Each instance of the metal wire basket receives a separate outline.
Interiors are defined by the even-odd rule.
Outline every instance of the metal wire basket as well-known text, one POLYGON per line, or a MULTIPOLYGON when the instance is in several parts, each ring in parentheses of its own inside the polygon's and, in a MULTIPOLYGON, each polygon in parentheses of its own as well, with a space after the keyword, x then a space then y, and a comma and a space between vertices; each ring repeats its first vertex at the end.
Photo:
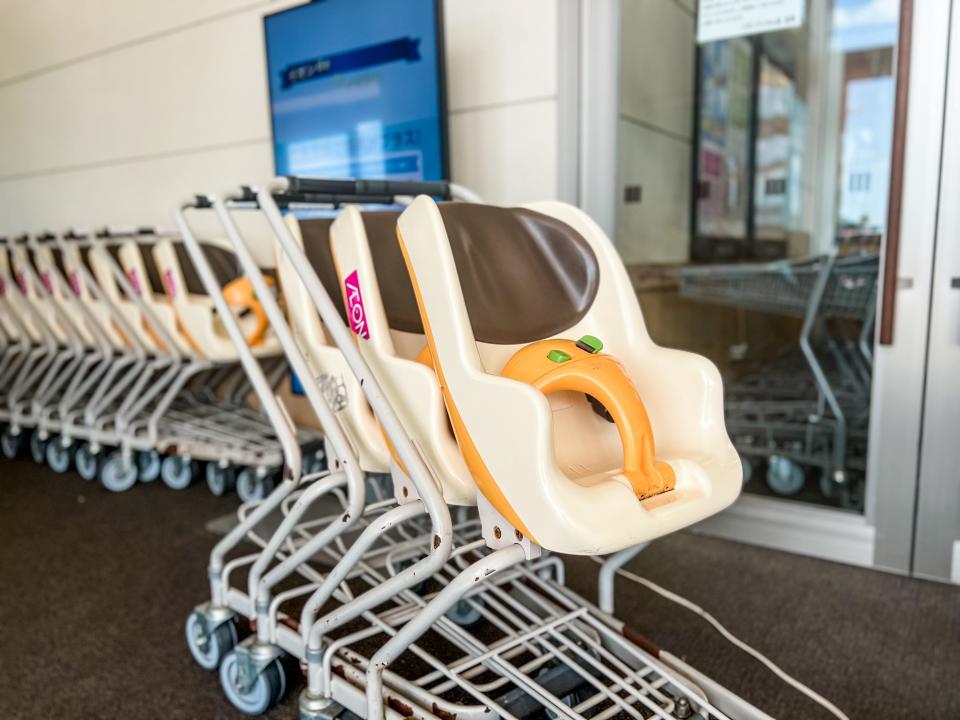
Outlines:
POLYGON ((878 256, 858 256, 832 259, 826 255, 801 261, 768 263, 760 265, 730 265, 682 269, 679 275, 681 296, 706 302, 795 317, 805 317, 813 303, 818 304, 820 316, 861 319, 866 315, 874 297, 878 266, 878 256), (817 286, 821 279, 822 289, 817 286))

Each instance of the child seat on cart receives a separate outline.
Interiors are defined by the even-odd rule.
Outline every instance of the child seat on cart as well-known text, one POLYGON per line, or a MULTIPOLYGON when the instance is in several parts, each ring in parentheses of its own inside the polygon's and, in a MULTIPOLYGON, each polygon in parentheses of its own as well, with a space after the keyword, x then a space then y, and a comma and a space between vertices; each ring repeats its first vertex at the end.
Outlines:
POLYGON ((436 374, 430 366, 417 359, 427 343, 416 299, 396 236, 397 212, 361 212, 357 206, 346 206, 330 228, 330 241, 339 277, 338 286, 347 311, 347 322, 356 336, 361 353, 376 375, 415 445, 435 474, 447 503, 454 505, 476 505, 476 487, 461 454, 449 420, 436 374))
MULTIPOLYGON (((372 473, 384 473, 390 469, 390 457, 385 440, 373 412, 366 401, 359 383, 345 359, 326 331, 310 296, 285 253, 278 249, 276 253, 277 271, 292 330, 315 375, 321 378, 324 390, 335 409, 363 470, 372 473)), ((330 243, 331 218, 315 218, 299 219, 290 213, 285 220, 295 241, 299 244, 330 297, 338 308, 345 323, 349 324, 342 301, 342 293, 330 243)))
MULTIPOLYGON (((166 329, 173 336, 181 335, 192 350, 201 356, 216 362, 237 361, 237 350, 230 340, 214 307, 212 299, 208 296, 189 254, 181 241, 164 237, 153 246, 153 256, 158 274, 175 318, 175 327, 166 329)), ((241 273, 233 251, 214 241, 206 241, 201 247, 229 305, 240 315, 239 320, 248 343, 257 356, 278 355, 281 349, 274 336, 268 333, 268 321, 248 279, 241 273)), ((145 260, 145 254, 140 254, 141 260, 145 260)), ((164 315, 169 323, 170 314, 164 315)))
POLYGON ((547 549, 574 554, 607 554, 678 530, 722 510, 738 496, 742 467, 724 427, 721 379, 715 366, 702 356, 657 346, 648 335, 633 286, 615 249, 601 229, 580 210, 551 201, 513 209, 463 203, 438 203, 421 196, 399 217, 397 233, 416 296, 428 344, 459 445, 476 485, 493 510, 527 539, 547 549))
POLYGON ((59 316, 59 310, 56 302, 45 289, 40 289, 39 284, 43 282, 31 249, 24 241, 15 241, 11 249, 11 265, 14 277, 25 302, 33 305, 36 310, 41 322, 45 324, 59 345, 67 344, 68 335, 59 316))

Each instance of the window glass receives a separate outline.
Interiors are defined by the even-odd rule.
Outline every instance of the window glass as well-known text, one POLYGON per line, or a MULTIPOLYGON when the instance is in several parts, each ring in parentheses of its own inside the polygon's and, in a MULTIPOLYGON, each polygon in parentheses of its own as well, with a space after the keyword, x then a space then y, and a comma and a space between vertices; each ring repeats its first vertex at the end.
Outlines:
POLYGON ((745 464, 745 491, 863 512, 878 256, 886 229, 891 159, 898 1, 892 0, 808 0, 803 25, 795 29, 697 44, 694 0, 622 0, 618 176, 620 185, 615 239, 636 287, 650 332, 656 342, 705 354, 717 364, 725 380, 727 425, 745 464))

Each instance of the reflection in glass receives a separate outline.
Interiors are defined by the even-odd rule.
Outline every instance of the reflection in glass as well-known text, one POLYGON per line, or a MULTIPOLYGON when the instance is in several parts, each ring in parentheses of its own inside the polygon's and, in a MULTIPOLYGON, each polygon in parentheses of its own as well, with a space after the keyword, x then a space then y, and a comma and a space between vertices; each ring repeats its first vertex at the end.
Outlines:
POLYGON ((743 458, 747 491, 863 511, 878 254, 885 233, 891 157, 898 2, 894 0, 810 0, 804 26, 794 30, 694 45, 695 18, 686 3, 651 4, 623 0, 619 179, 623 193, 618 211, 616 239, 638 291, 650 331, 657 342, 706 354, 720 367, 726 386, 728 429, 743 458), (635 67, 647 51, 665 60, 657 73, 639 73, 635 67), (685 51, 694 57, 694 86, 684 84, 680 61, 685 51), (685 100, 690 111, 688 131, 677 125, 685 100))

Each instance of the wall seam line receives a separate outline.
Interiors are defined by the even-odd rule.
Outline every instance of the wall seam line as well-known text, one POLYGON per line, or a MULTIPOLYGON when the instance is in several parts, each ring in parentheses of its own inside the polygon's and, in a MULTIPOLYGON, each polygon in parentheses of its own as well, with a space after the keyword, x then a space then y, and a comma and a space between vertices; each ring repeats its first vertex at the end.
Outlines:
POLYGON ((270 143, 270 137, 262 137, 186 148, 182 149, 122 157, 105 160, 22 172, 5 175, 0 175, 0 182, 12 182, 46 176, 64 174, 139 163, 218 151, 229 149, 270 143))
POLYGON ((258 0, 258 1, 175 26, 75 56, 71 58, 34 69, 8 78, 0 79, 0 89, 21 83, 105 56, 146 44, 175 35, 255 9, 273 4, 276 0, 258 0))
POLYGON ((687 145, 692 145, 691 139, 680 134, 663 128, 650 122, 639 119, 627 113, 621 111, 620 118, 625 121, 687 145))
POLYGON ((516 100, 470 106, 448 110, 448 115, 466 114, 466 113, 486 111, 538 103, 557 100, 557 94, 553 94, 516 100))

